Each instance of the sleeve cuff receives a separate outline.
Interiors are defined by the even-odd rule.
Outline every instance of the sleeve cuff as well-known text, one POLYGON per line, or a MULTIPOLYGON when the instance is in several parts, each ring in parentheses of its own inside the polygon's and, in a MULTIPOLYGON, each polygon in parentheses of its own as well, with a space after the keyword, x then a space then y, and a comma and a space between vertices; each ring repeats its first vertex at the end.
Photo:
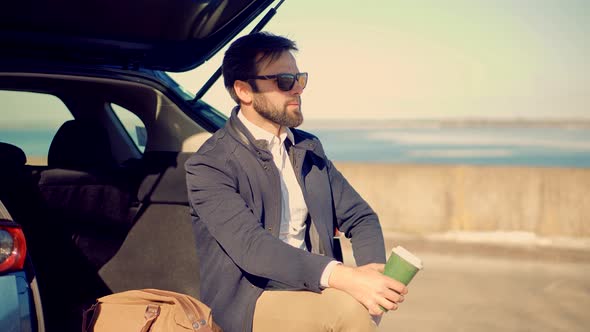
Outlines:
POLYGON ((321 288, 329 288, 329 279, 333 270, 336 265, 338 265, 342 264, 341 262, 334 260, 333 260, 326 266, 321 276, 320 280, 320 284, 321 288))

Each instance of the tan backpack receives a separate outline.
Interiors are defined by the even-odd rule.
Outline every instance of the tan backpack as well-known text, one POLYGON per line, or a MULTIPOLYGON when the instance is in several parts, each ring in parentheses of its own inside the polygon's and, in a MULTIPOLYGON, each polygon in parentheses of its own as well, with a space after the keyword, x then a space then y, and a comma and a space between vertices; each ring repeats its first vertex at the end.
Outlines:
POLYGON ((178 332, 182 331, 217 332, 223 331, 213 322, 211 311, 209 307, 192 297, 187 295, 174 292, 154 289, 145 289, 141 290, 134 290, 117 293, 99 298, 96 303, 84 313, 82 332, 105 332, 120 331, 125 332, 129 331, 138 332, 178 332))

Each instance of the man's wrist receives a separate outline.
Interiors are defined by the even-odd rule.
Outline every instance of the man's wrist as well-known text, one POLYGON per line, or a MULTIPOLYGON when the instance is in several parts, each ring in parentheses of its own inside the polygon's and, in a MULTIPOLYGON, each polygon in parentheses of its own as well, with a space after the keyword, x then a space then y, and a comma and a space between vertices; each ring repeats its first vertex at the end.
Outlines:
POLYGON ((338 264, 334 266, 334 267, 328 281, 329 287, 338 289, 343 290, 351 284, 349 282, 353 269, 352 267, 346 266, 343 264, 338 264))
POLYGON ((320 286, 323 288, 328 288, 330 287, 329 283, 330 277, 333 271, 336 266, 342 264, 341 262, 334 260, 333 260, 326 266, 321 276, 320 281, 320 286))

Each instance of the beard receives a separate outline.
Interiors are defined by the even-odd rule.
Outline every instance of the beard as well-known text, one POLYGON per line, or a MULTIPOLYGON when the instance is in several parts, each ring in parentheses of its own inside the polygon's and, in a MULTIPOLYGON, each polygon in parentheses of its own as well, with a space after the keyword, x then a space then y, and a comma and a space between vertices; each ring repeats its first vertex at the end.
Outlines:
POLYGON ((297 127, 303 123, 303 115, 301 111, 301 98, 297 97, 298 99, 299 107, 293 111, 289 111, 287 107, 288 101, 283 105, 282 109, 276 105, 272 105, 264 96, 258 95, 254 95, 253 102, 253 107, 259 115, 268 120, 285 127, 297 127))

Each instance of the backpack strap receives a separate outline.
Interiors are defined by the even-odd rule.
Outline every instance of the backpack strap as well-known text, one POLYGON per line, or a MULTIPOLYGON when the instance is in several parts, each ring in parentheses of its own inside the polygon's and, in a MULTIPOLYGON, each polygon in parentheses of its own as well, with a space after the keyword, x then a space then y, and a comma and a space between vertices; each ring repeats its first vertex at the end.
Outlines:
MULTIPOLYGON (((172 297, 176 299, 180 305, 186 316, 189 320, 194 331, 205 332, 212 332, 211 328, 207 324, 205 315, 201 308, 196 305, 192 304, 188 299, 180 294, 164 291, 153 289, 143 289, 142 291, 153 294, 161 296, 167 296, 172 297), (195 310, 196 312, 197 315, 195 315, 195 310)), ((144 332, 143 330, 140 332, 144 332)))
MULTIPOLYGON (((82 332, 93 332, 95 324, 100 312, 100 307, 99 303, 96 303, 87 310, 83 311, 82 324, 82 332), (87 319, 90 317, 90 320, 87 319)), ((155 320, 160 314, 160 306, 154 304, 150 304, 146 306, 146 310, 144 314, 145 322, 140 331, 138 332, 148 332, 153 324, 155 320)))
POLYGON ((146 310, 144 314, 144 317, 146 320, 140 332, 148 332, 150 329, 156 318, 159 316, 160 312, 160 306, 159 306, 155 304, 149 304, 146 308, 146 310))
POLYGON ((90 332, 92 331, 100 310, 98 306, 98 303, 95 303, 88 309, 83 312, 82 319, 82 332, 90 332), (87 319, 90 317, 90 320, 87 319))

